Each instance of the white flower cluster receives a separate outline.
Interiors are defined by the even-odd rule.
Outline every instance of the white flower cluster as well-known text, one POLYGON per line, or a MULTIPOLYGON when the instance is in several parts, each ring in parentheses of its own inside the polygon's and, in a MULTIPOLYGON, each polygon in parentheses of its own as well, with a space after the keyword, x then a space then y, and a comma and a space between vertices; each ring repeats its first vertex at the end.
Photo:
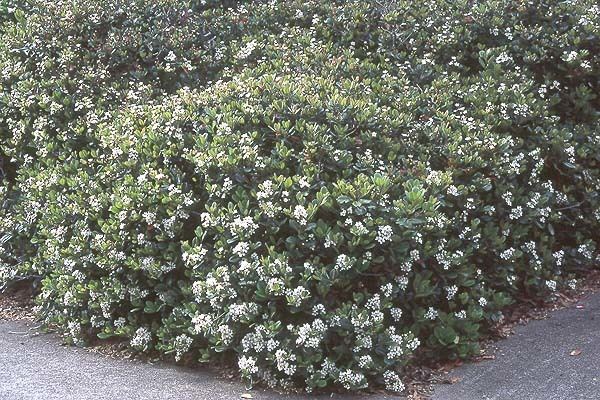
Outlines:
POLYGON ((185 334, 181 334, 175 338, 174 344, 173 344, 175 352, 175 361, 179 361, 185 353, 187 353, 193 343, 193 339, 185 334))
POLYGON ((453 286, 446 287, 445 289, 447 293, 446 297, 448 301, 449 300, 453 299, 456 294, 458 290, 458 287, 455 285, 451 285, 453 286))
POLYGON ((196 334, 200 334, 204 333, 211 327, 213 323, 213 319, 211 315, 205 314, 199 314, 192 318, 193 329, 196 334))
POLYGON ((363 388, 367 386, 367 381, 365 376, 363 373, 347 369, 339 373, 338 381, 344 388, 349 390, 354 388, 354 390, 363 388))
POLYGON ((389 371, 385 371, 383 375, 386 389, 393 392, 401 392, 405 390, 405 386, 399 376, 395 372, 387 370, 389 371))
POLYGON ((351 269, 354 264, 354 260, 350 257, 344 254, 341 254, 337 257, 335 265, 335 269, 339 271, 346 271, 350 269, 351 269))
POLYGON ((375 240, 380 244, 384 244, 391 241, 392 236, 393 234, 393 230, 391 226, 387 225, 378 228, 377 236, 376 236, 375 240))
POLYGON ((257 374, 259 370, 257 365, 256 364, 257 360, 253 357, 247 356, 241 356, 238 360, 238 366, 240 369, 240 371, 244 374, 248 375, 257 374))
POLYGON ((307 348, 316 348, 320 346, 327 328, 323 321, 319 319, 315 319, 311 324, 304 324, 298 328, 296 334, 297 334, 296 345, 303 346, 307 348))
POLYGON ((434 307, 429 307, 424 316, 426 319, 433 320, 437 318, 438 316, 438 311, 433 308, 434 307))
POLYGON ((141 327, 136 330, 136 331, 131 339, 130 343, 133 348, 140 350, 146 350, 150 343, 152 339, 150 331, 147 328, 141 327))
POLYGON ((304 300, 310 298, 310 292, 303 286, 299 286, 293 289, 289 289, 286 293, 288 304, 297 307, 301 305, 304 300))
POLYGON ((252 52, 254 51, 258 44, 257 40, 253 40, 246 43, 246 45, 239 50, 236 56, 236 58, 240 60, 244 60, 249 57, 252 52))
POLYGON ((278 370, 284 373, 289 376, 293 375, 296 371, 296 355, 290 352, 283 349, 278 349, 275 353, 276 366, 278 370))
POLYGON ((304 206, 300 205, 296 205, 294 209, 293 215, 295 220, 301 225, 306 225, 308 216, 308 213, 304 206))

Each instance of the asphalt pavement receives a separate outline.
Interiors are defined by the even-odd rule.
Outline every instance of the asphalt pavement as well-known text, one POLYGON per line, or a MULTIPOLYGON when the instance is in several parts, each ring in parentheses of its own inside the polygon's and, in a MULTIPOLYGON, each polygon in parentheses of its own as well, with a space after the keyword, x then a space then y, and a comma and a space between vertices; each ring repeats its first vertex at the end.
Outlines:
POLYGON ((548 319, 532 321, 525 325, 516 327, 514 334, 496 343, 495 359, 464 365, 450 372, 450 379, 459 382, 452 385, 442 385, 437 387, 431 400, 600 400, 600 293, 589 295, 573 306, 553 312, 548 319))

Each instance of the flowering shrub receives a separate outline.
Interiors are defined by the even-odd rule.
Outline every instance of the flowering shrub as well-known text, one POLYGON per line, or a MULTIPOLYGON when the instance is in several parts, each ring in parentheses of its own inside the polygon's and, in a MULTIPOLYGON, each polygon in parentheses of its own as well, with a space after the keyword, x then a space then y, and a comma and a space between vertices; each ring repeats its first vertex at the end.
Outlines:
POLYGON ((133 349, 172 354, 176 360, 235 360, 243 377, 252 383, 315 389, 336 385, 351 390, 381 386, 393 391, 403 391, 402 368, 415 358, 463 358, 477 353, 480 334, 501 318, 501 310, 519 296, 542 297, 576 281, 578 274, 599 264, 595 231, 600 228, 600 99, 600 10, 593 0, 520 2, 515 0, 441 1, 274 1, 268 2, 143 0, 5 1, 0 3, 0 155, 1 159, 0 282, 27 276, 41 277, 38 309, 46 322, 62 327, 68 340, 78 344, 93 336, 128 338, 133 349))

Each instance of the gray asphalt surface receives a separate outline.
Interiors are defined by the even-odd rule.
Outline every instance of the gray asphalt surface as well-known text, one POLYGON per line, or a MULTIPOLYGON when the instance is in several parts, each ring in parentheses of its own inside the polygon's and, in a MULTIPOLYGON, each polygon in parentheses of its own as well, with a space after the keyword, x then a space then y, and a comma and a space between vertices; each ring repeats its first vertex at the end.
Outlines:
POLYGON ((549 319, 534 321, 515 329, 515 334, 504 340, 497 342, 496 346, 495 359, 473 364, 467 364, 451 372, 449 376, 459 378, 460 382, 453 385, 443 385, 436 388, 433 400, 593 400, 600 399, 600 293, 588 296, 577 304, 585 307, 580 309, 573 307, 553 312, 549 319), (577 349, 582 351, 579 355, 569 355, 577 349))
MULTIPOLYGON (((249 391, 240 383, 220 378, 206 370, 191 370, 164 364, 154 364, 115 359, 83 349, 61 346, 59 338, 51 334, 31 335, 25 322, 0 321, 0 400, 199 400, 212 399, 227 400, 240 399, 243 394, 248 393, 258 400, 290 399, 301 400, 317 398, 309 395, 284 395, 273 392, 255 390, 249 391)), ((574 307, 554 312, 548 320, 533 321, 516 329, 515 335, 497 343, 496 359, 474 364, 467 364, 450 373, 461 381, 453 385, 437 385, 432 400, 589 400, 600 399, 600 293, 581 300, 582 310, 574 307), (581 354, 574 356, 569 355, 574 349, 581 349, 581 354)), ((399 398, 392 396, 350 396, 332 395, 319 398, 358 399, 381 400, 399 398)))

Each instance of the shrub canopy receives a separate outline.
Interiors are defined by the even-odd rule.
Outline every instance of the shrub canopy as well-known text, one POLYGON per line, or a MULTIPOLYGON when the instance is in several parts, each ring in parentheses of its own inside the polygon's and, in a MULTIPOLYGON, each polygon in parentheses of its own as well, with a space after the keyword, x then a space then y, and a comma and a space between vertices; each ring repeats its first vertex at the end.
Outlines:
POLYGON ((502 318, 502 309, 520 296, 543 297, 566 285, 574 285, 579 274, 598 264, 597 232, 600 227, 600 10, 595 0, 347 1, 286 1, 0 0, 0 282, 39 276, 38 309, 45 322, 60 327, 68 340, 79 344, 92 337, 129 339, 133 349, 173 354, 176 360, 233 360, 248 381, 315 389, 333 385, 353 390, 379 386, 401 392, 403 367, 416 358, 464 358, 477 353, 479 335, 502 318))

